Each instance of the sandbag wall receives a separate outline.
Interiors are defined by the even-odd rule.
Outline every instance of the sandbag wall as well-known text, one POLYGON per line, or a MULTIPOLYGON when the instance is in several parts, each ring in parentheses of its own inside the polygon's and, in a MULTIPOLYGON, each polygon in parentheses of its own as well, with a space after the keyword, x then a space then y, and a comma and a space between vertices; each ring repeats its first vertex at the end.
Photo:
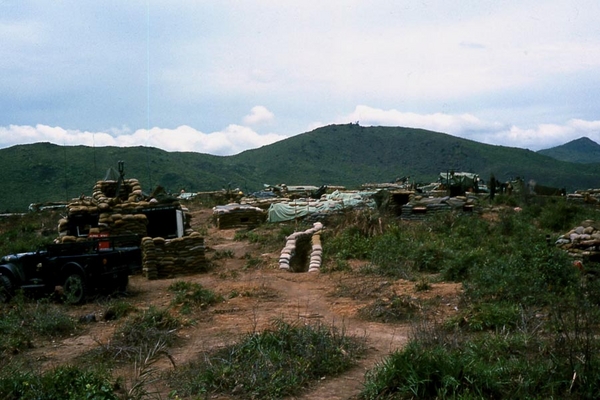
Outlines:
POLYGON ((469 198, 461 196, 455 197, 433 198, 422 198, 416 197, 408 203, 401 207, 401 220, 422 220, 429 216, 441 213, 446 213, 450 211, 473 212, 476 206, 476 200, 473 198, 469 198))
POLYGON ((231 203, 227 205, 221 205, 213 207, 213 222, 218 229, 226 229, 240 227, 255 227, 265 222, 267 217, 266 211, 260 208, 244 204, 231 203))
MULTIPOLYGON (((102 213, 99 217, 99 230, 101 234, 104 231, 113 235, 120 235, 135 234, 141 236, 141 237, 147 235, 148 218, 143 214, 118 214, 102 213)), ((89 233, 93 233, 91 229, 89 233)))
POLYGON ((141 185, 138 180, 133 178, 124 180, 119 187, 118 181, 110 180, 102 181, 98 181, 94 187, 92 196, 98 204, 109 203, 115 199, 118 199, 122 201, 135 202, 139 200, 143 197, 141 185))
POLYGON ((422 220, 429 216, 431 216, 440 213, 445 213, 450 211, 453 209, 449 205, 441 203, 436 204, 418 205, 405 204, 401 208, 401 220, 422 220))
POLYGON ((295 232, 286 238, 286 244, 280 255, 279 262, 280 269, 287 270, 294 272, 319 272, 322 262, 322 255, 323 251, 320 236, 323 226, 321 222, 315 222, 313 227, 303 232, 295 232))
POLYGON ((192 274, 206 271, 207 267, 207 262, 205 256, 204 238, 198 233, 194 231, 191 235, 170 240, 158 237, 156 238, 146 237, 142 239, 142 268, 144 276, 150 280, 170 278, 178 276, 192 274))
POLYGON ((89 234, 110 234, 111 236, 135 234, 142 237, 147 235, 148 218, 143 213, 137 213, 135 208, 125 209, 121 208, 112 212, 99 212, 99 207, 79 201, 68 205, 68 217, 59 219, 58 233, 60 242, 72 241, 71 237, 77 237, 78 232, 71 232, 72 227, 69 226, 69 219, 87 219, 91 221, 97 218, 98 226, 89 228, 89 234), (126 211, 131 213, 124 213, 126 211))
POLYGON ((585 190, 578 190, 571 194, 566 194, 566 200, 574 202, 592 204, 596 204, 600 203, 600 189, 589 189, 585 190))
POLYGON ((599 260, 600 258, 600 223, 591 220, 584 221, 578 226, 561 236, 556 240, 555 245, 565 250, 570 255, 577 259, 584 258, 599 260))

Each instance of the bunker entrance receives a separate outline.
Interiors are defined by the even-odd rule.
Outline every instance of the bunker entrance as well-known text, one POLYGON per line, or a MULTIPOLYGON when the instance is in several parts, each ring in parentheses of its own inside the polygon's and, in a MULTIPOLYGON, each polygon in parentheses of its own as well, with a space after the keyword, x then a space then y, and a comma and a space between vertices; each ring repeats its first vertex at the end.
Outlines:
POLYGON ((308 272, 309 268, 310 258, 312 248, 311 241, 311 235, 302 235, 297 238, 295 252, 290 260, 290 272, 308 272))

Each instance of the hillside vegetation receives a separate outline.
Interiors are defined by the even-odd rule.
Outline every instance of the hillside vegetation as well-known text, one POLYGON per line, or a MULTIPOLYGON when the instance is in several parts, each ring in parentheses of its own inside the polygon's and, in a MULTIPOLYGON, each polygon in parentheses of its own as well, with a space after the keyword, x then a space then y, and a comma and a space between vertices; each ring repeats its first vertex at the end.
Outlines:
POLYGON ((560 161, 532 151, 516 148, 489 145, 444 134, 425 130, 397 127, 364 127, 354 124, 326 126, 270 145, 226 157, 188 152, 170 152, 148 147, 107 147, 59 146, 47 143, 20 145, 0 150, 0 167, 3 189, 0 193, 0 212, 25 211, 30 203, 67 200, 84 193, 89 195, 96 181, 104 178, 109 167, 116 168, 118 161, 124 161, 126 178, 137 178, 148 193, 159 184, 169 191, 206 191, 238 187, 246 192, 258 191, 264 184, 313 185, 342 185, 352 188, 368 182, 388 182, 402 176, 410 176, 413 181, 424 183, 435 181, 440 172, 452 170, 477 173, 486 181, 492 173, 499 180, 521 177, 548 186, 563 187, 570 191, 597 186, 600 164, 582 164, 560 161))
POLYGON ((583 137, 560 146, 538 151, 539 154, 549 156, 558 160, 577 163, 600 163, 600 145, 596 143, 587 137, 583 137))

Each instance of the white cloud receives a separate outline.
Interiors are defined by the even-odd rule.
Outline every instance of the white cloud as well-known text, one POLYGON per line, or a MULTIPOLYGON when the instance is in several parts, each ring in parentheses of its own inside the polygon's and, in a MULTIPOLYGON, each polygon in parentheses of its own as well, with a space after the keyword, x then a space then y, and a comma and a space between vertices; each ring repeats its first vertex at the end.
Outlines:
POLYGON ((471 114, 467 114, 453 115, 441 113, 427 114, 420 114, 409 112, 402 112, 394 109, 388 110, 378 109, 363 105, 358 105, 353 112, 343 117, 339 118, 339 122, 354 122, 358 121, 362 126, 375 126, 379 125, 390 126, 400 126, 418 128, 456 135, 467 132, 478 131, 497 130, 502 128, 502 124, 498 122, 493 122, 483 121, 471 114))
MULTIPOLYGON (((216 155, 229 155, 271 144, 290 137, 279 133, 259 134, 250 127, 235 124, 231 124, 220 130, 208 133, 204 133, 186 125, 171 129, 155 127, 149 130, 143 129, 132 131, 127 127, 115 128, 105 131, 95 132, 66 129, 39 124, 35 126, 21 125, 0 126, 0 149, 18 144, 27 144, 39 142, 49 142, 62 145, 111 146, 146 146, 159 148, 168 151, 180 151, 206 153, 216 155)), ((404 112, 394 109, 385 110, 364 105, 359 105, 353 111, 338 118, 330 123, 353 123, 358 121, 362 126, 399 126, 424 129, 445 133, 483 143, 539 150, 561 145, 585 136, 600 144, 600 120, 571 119, 562 124, 539 124, 532 126, 518 126, 495 121, 489 121, 468 113, 460 114, 450 114, 442 113, 422 114, 411 112, 404 112)), ((268 121, 272 114, 264 107, 256 106, 245 119, 247 123, 254 122, 268 121)), ((313 130, 329 123, 313 122, 306 130, 313 130)))
POLYGON ((249 125, 256 125, 265 123, 270 122, 274 119, 274 114, 265 107, 259 105, 252 108, 250 114, 245 116, 243 120, 244 124, 249 125))
POLYGON ((286 138, 285 136, 272 133, 262 135, 255 132, 250 128, 237 125, 231 125, 220 131, 208 133, 203 133, 191 127, 183 125, 173 129, 160 128, 156 127, 149 130, 141 129, 129 133, 126 129, 111 130, 111 134, 104 132, 93 132, 74 130, 67 130, 60 127, 52 127, 44 125, 26 126, 11 125, 7 127, 0 127, 0 148, 8 147, 19 144, 29 144, 39 142, 48 142, 60 145, 113 146, 127 147, 136 146, 146 146, 159 148, 168 151, 180 151, 206 153, 216 155, 233 155, 248 149, 264 146, 286 138))
POLYGON ((583 137, 587 137, 600 144, 600 121, 586 121, 577 119, 573 119, 563 124, 540 124, 534 127, 528 128, 524 128, 513 126, 506 130, 502 130, 494 132, 489 132, 481 136, 480 140, 486 143, 504 145, 514 147, 528 148, 535 151, 558 146, 583 137))
MULTIPOLYGON (((364 106, 359 106, 351 113, 337 119, 336 123, 358 122, 364 126, 399 126, 424 129, 445 133, 487 144, 498 145, 531 149, 536 151, 561 145, 582 137, 587 137, 600 144, 600 121, 590 121, 579 119, 572 119, 563 124, 539 124, 533 127, 524 127, 512 126, 496 121, 485 121, 471 114, 464 114, 456 115, 440 113, 428 114, 420 114, 408 112, 401 112, 395 109, 385 110, 364 106)), ((319 123, 314 125, 315 128, 326 124, 319 123)))

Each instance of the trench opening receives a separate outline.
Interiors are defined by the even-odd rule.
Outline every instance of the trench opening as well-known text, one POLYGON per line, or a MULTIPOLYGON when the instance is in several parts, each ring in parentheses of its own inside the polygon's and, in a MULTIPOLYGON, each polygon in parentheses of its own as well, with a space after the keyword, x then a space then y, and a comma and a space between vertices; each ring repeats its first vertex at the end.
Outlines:
POLYGON ((296 242, 295 252, 290 259, 290 272, 308 272, 309 268, 310 256, 312 248, 311 235, 305 234, 307 235, 301 235, 297 237, 296 242))

